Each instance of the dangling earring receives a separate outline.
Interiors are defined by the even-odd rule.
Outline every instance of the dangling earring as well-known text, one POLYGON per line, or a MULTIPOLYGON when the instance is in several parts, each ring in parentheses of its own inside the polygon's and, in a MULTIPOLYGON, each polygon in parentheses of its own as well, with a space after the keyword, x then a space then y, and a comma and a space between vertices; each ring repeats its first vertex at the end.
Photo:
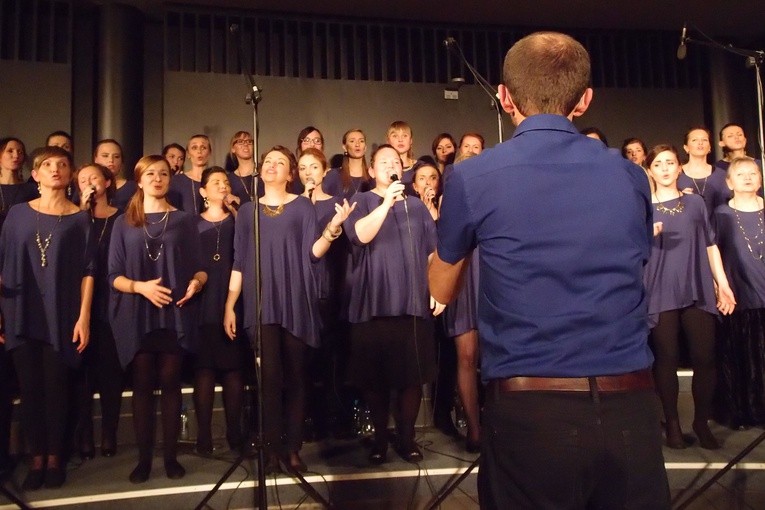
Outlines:
POLYGON ((37 182, 37 186, 38 194, 41 194, 41 186, 40 182, 37 182))
POLYGON ((208 197, 203 197, 203 204, 205 209, 208 209, 210 206, 209 202, 208 197))

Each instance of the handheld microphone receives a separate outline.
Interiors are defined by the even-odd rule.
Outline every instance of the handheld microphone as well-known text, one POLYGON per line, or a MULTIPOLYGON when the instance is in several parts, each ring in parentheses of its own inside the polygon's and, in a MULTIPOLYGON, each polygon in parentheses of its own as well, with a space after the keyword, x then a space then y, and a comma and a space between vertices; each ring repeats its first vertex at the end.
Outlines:
POLYGON ((306 184, 310 183, 314 185, 314 187, 309 190, 308 191, 308 198, 311 199, 312 197, 312 195, 315 189, 315 181, 313 178, 309 178, 307 179, 306 180, 306 184))
POLYGON ((232 200, 231 202, 227 202, 226 205, 229 208, 235 211, 238 211, 240 204, 237 202, 232 200))
POLYGON ((448 49, 450 49, 456 44, 456 40, 452 37, 451 36, 446 38, 443 42, 444 46, 448 49))
POLYGON ((87 200, 87 205, 92 209, 94 209, 96 205, 95 195, 96 193, 96 187, 92 185, 90 187, 92 191, 87 200))
POLYGON ((239 25, 237 24, 231 24, 229 28, 230 33, 234 34, 238 32, 239 28, 239 25))
POLYGON ((682 30, 679 46, 677 50, 676 56, 678 60, 685 60, 687 53, 686 38, 687 28, 686 23, 684 23, 682 30))
POLYGON ((394 173, 390 175, 391 182, 392 181, 398 181, 399 179, 398 175, 395 173, 394 173))

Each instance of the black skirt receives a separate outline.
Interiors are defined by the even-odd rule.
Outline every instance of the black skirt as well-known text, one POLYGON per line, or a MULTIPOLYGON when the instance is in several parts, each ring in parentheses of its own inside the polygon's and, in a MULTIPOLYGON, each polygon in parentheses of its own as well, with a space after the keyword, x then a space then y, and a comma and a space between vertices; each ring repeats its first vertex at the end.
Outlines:
POLYGON ((403 389, 433 381, 436 373, 436 362, 433 321, 411 316, 374 318, 367 322, 351 324, 351 349, 348 375, 351 384, 363 390, 403 389))
POLYGON ((714 404, 714 420, 735 429, 741 427, 765 425, 765 309, 739 310, 728 316, 723 316, 721 326, 717 328, 717 386, 714 404))
POLYGON ((222 324, 208 324, 200 326, 199 334, 199 340, 195 365, 197 369, 204 368, 227 371, 236 370, 241 370, 246 353, 243 347, 243 343, 238 337, 232 341, 225 333, 222 324))

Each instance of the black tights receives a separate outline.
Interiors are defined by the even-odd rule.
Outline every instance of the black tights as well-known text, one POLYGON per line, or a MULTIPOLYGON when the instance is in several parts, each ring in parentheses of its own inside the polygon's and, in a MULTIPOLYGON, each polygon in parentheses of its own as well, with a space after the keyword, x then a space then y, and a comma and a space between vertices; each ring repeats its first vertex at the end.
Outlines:
POLYGON ((302 443, 302 428, 305 411, 306 390, 307 348, 305 343, 278 325, 262 325, 262 339, 261 374, 263 384, 264 446, 269 454, 277 454, 281 448, 281 431, 286 430, 286 443, 287 453, 298 452, 302 443))
POLYGON ((11 351, 18 376, 21 398, 21 420, 30 455, 37 457, 45 455, 59 456, 64 453, 64 437, 68 406, 70 369, 62 362, 59 355, 49 343, 26 339, 20 346, 11 351))
MULTIPOLYGON (((194 396, 195 409, 198 425, 197 446, 202 450, 212 450, 212 417, 216 371, 210 368, 198 368, 195 373, 194 396)), ((221 379, 223 391, 223 399, 226 421, 226 435, 230 448, 235 449, 242 447, 241 419, 244 390, 243 376, 240 370, 221 371, 221 379)))
POLYGON ((175 461, 177 454, 177 441, 180 430, 181 394, 181 377, 182 355, 178 353, 139 351, 135 356, 132 363, 133 379, 133 413, 135 433, 139 451, 139 462, 150 463, 153 453, 155 403, 153 394, 158 382, 161 392, 160 402, 165 461, 175 461))
MULTIPOLYGON (((422 396, 422 386, 418 385, 397 390, 397 430, 401 444, 405 449, 414 443, 415 426, 422 396)), ((364 394, 370 411, 370 415, 375 429, 375 442, 379 445, 387 445, 388 439, 387 430, 390 402, 390 391, 367 390, 364 394)))
POLYGON ((695 407, 694 422, 705 423, 710 418, 716 378, 715 365, 715 317, 709 313, 694 307, 659 313, 658 325, 651 330, 651 345, 655 358, 653 371, 656 385, 663 407, 666 421, 678 420, 678 385, 677 370, 679 363, 679 335, 681 326, 688 344, 693 370, 692 393, 695 407))

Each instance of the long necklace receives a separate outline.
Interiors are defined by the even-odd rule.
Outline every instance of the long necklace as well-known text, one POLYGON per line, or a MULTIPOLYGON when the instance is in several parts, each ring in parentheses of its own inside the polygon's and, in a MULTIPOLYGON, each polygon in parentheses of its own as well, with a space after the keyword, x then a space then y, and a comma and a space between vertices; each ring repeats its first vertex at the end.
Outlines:
POLYGON ((656 208, 657 212, 668 214, 672 216, 676 214, 682 213, 684 209, 684 205, 682 199, 682 193, 679 192, 678 201, 677 205, 672 208, 668 208, 658 201, 658 196, 654 193, 653 195, 656 199, 656 208))
POLYGON ((220 252, 220 239, 222 224, 225 218, 218 222, 212 222, 217 232, 215 253, 212 258, 213 261, 216 262, 220 261, 221 257, 220 252))
MULTIPOLYGON (((97 246, 98 244, 99 246, 101 242, 110 219, 111 219, 111 216, 107 216, 105 219, 104 224, 98 238, 97 246)), ((95 218, 92 218, 93 223, 95 223, 95 218)))
POLYGON ((691 177, 691 179, 696 189, 697 193, 703 197, 704 195, 708 180, 709 176, 708 176, 698 180, 703 180, 703 186, 700 190, 697 183, 697 179, 691 177))
POLYGON ((251 201, 255 200, 254 194, 255 186, 255 175, 254 173, 250 175, 250 188, 248 189, 247 185, 243 177, 235 171, 235 173, 241 182, 245 190, 251 201))
POLYGON ((40 252, 41 262, 41 267, 47 267, 48 263, 47 258, 47 251, 50 245, 54 232, 62 220, 63 216, 63 213, 59 215, 55 224, 44 240, 44 243, 41 239, 39 222, 40 214, 39 208, 36 217, 36 224, 37 226, 35 234, 35 239, 37 247, 40 252))
POLYGON ((750 253, 756 260, 763 260, 763 252, 762 248, 765 243, 765 223, 763 220, 763 212, 758 210, 758 223, 759 231, 750 239, 745 230, 741 222, 736 205, 734 196, 733 201, 733 208, 739 230, 740 230, 750 253), (759 246, 759 254, 755 254, 752 245, 754 241, 757 248, 759 246))
POLYGON ((160 258, 164 244, 164 236, 169 220, 169 209, 163 217, 164 219, 164 224, 162 230, 158 235, 154 236, 150 235, 144 223, 143 228, 145 234, 144 239, 145 248, 148 256, 151 261, 156 262, 160 258), (155 256, 154 256, 149 248, 148 241, 150 239, 154 240, 157 239, 161 239, 160 245, 155 256))
POLYGON ((264 214, 269 217, 274 217, 278 216, 283 213, 284 207, 284 201, 275 208, 272 207, 262 203, 264 214))
POLYGON ((197 195, 195 187, 195 182, 193 179, 189 178, 191 182, 191 186, 192 192, 191 196, 192 198, 194 209, 194 211, 195 217, 198 213, 197 195))

